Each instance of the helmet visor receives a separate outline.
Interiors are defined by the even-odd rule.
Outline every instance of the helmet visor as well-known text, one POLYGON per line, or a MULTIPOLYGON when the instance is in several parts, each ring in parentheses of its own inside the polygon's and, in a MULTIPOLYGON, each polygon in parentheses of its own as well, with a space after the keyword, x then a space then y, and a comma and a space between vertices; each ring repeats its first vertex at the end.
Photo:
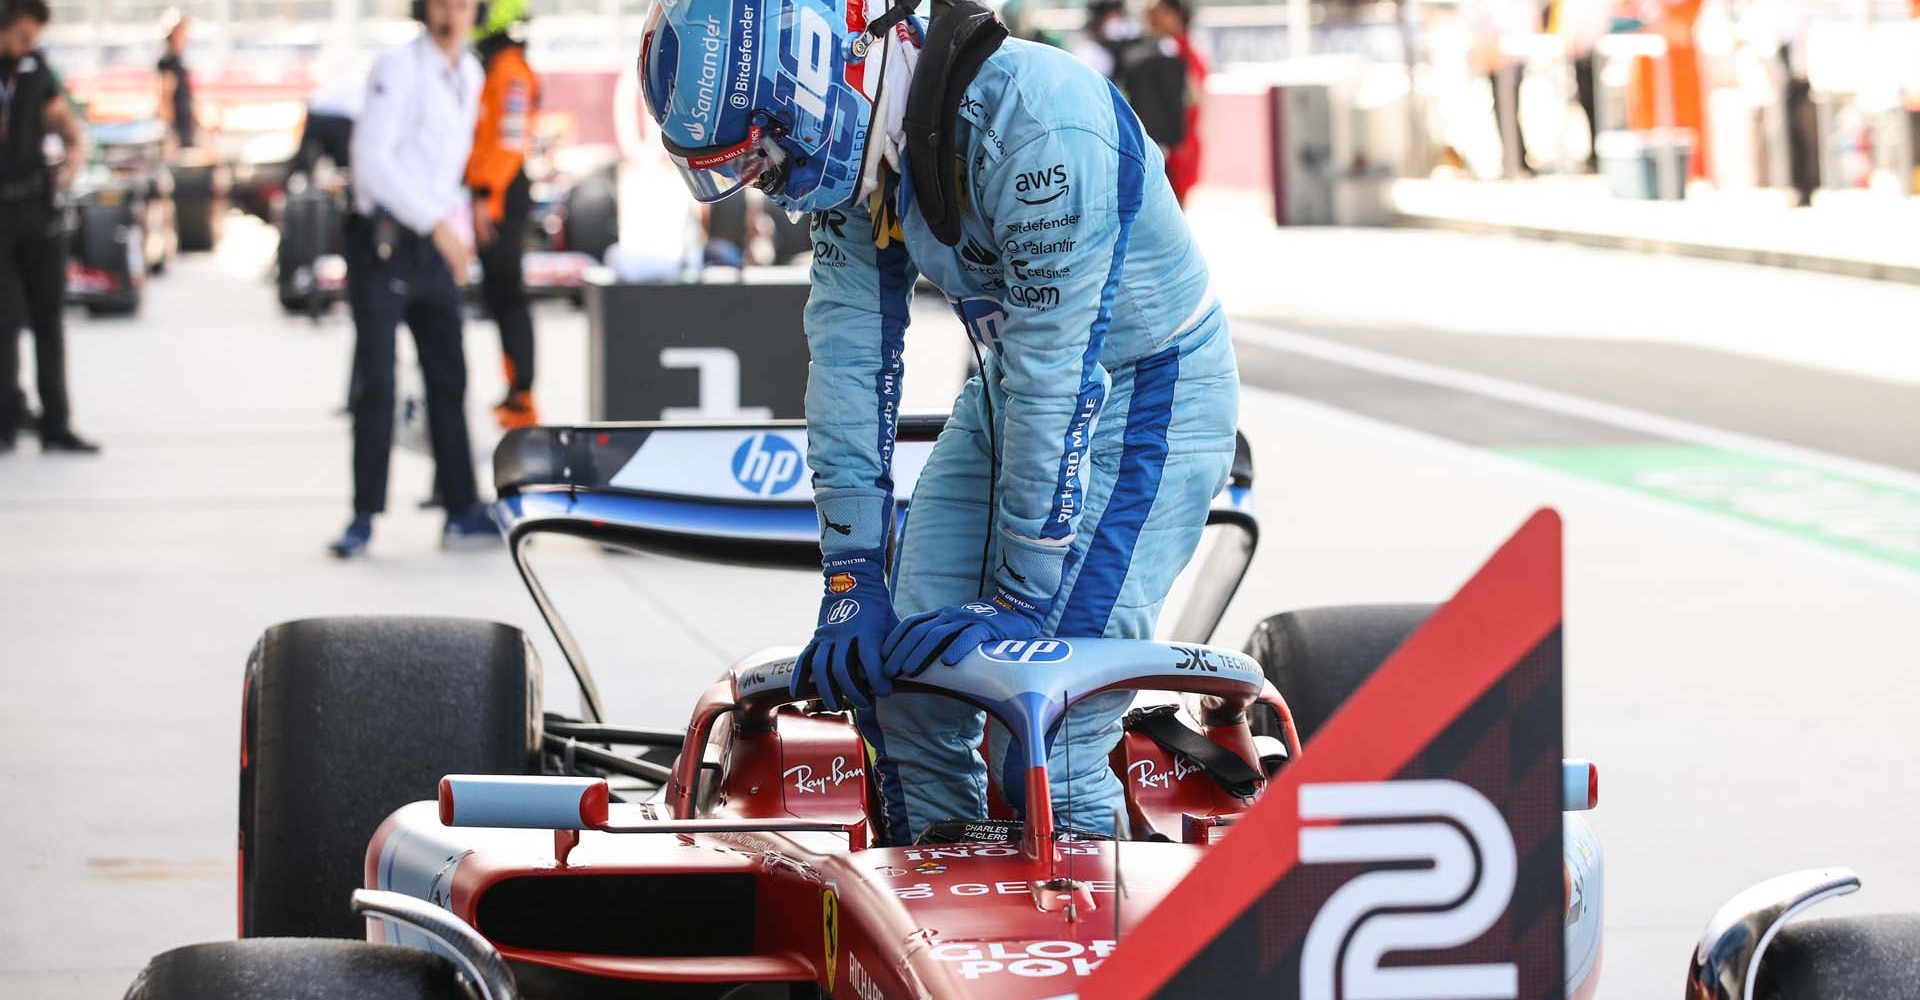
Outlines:
POLYGON ((683 147, 663 135, 662 142, 671 160, 681 173, 697 201, 714 202, 725 198, 752 182, 774 163, 771 139, 764 136, 763 127, 757 122, 749 127, 748 135, 741 142, 726 146, 683 147))

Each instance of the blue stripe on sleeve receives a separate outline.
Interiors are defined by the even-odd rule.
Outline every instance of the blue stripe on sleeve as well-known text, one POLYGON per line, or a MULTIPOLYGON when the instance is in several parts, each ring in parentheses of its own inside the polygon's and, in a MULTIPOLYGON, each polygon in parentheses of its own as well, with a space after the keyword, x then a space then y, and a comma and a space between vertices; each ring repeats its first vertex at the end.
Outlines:
POLYGON ((1126 256, 1132 225, 1143 202, 1143 142, 1138 121, 1116 88, 1108 84, 1115 114, 1119 150, 1117 176, 1117 205, 1118 227, 1109 271, 1083 355, 1080 388, 1065 434, 1054 502, 1041 531, 1041 538, 1057 540, 1067 537, 1072 516, 1078 512, 1085 459, 1093 421, 1104 403, 1104 385, 1096 372, 1126 256))
POLYGON ((1122 452, 1111 497, 1103 511, 1054 634, 1071 637, 1102 637, 1129 571, 1139 536, 1157 497, 1168 454, 1168 434, 1179 371, 1179 350, 1176 345, 1137 363, 1122 452))

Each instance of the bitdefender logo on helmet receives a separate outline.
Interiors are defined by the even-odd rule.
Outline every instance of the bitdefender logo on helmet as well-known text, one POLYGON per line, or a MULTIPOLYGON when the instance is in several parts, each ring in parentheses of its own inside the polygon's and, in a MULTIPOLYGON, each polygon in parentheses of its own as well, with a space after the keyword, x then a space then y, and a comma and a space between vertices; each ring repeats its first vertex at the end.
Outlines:
POLYGON ((729 103, 736 109, 746 109, 751 101, 748 91, 752 84, 755 67, 754 60, 754 49, 756 38, 754 21, 756 8, 752 3, 740 6, 737 29, 737 53, 734 60, 734 76, 729 103))

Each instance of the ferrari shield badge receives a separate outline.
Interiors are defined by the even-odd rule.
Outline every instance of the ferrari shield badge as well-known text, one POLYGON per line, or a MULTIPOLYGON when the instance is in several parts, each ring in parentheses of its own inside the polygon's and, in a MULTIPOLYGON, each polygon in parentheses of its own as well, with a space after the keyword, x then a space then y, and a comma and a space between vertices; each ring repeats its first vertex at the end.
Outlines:
POLYGON ((840 934, 839 907, 836 890, 830 886, 823 889, 821 900, 825 980, 829 994, 834 988, 837 970, 837 959, 840 934))

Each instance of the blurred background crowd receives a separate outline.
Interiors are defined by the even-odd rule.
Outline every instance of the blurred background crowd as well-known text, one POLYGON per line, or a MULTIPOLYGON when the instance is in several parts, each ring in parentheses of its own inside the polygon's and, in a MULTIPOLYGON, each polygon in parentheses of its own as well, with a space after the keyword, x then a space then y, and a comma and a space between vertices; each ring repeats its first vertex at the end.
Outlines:
MULTIPOLYGON (((1269 196, 1277 223, 1378 223, 1408 210, 1402 179, 1435 178, 1511 182, 1485 190, 1587 205, 1601 199, 1749 198, 1755 209, 1920 192, 1920 0, 1093 0, 1006 0, 1000 12, 1016 34, 1061 45, 1115 79, 1167 154, 1170 178, 1183 202, 1195 187, 1269 196)), ((276 267, 283 304, 310 311, 345 279, 305 190, 344 191, 345 146, 375 53, 416 33, 405 0, 54 0, 40 44, 95 141, 87 156, 98 173, 139 177, 128 206, 147 248, 131 274, 108 235, 125 224, 74 220, 67 297, 103 314, 137 309, 139 285, 177 250, 211 247, 227 204, 287 229, 276 267)), ((630 279, 682 275, 702 262, 728 265, 791 262, 810 248, 798 224, 746 202, 699 210, 667 186, 640 181, 659 154, 647 144, 632 68, 647 0, 543 0, 518 27, 540 95, 528 118, 529 246, 532 256, 529 284, 576 287, 586 264, 613 263, 630 279)))
MULTIPOLYGON (((1197 183, 1266 190, 1293 146, 1302 172, 1348 179, 1450 173, 1484 179, 1599 173, 1618 195, 1677 197, 1693 184, 1723 192, 1775 188, 1806 204, 1822 189, 1915 193, 1920 124, 1920 5, 1907 0, 1306 0, 1274 3, 1008 0, 1000 12, 1018 34, 1065 46, 1119 81, 1150 130, 1175 155, 1170 168, 1182 193, 1197 183), (1303 92, 1284 136, 1274 134, 1274 87, 1303 92)), ((275 192, 253 193, 251 176, 292 160, 308 112, 349 110, 375 52, 414 31, 402 0, 56 0, 42 45, 91 123, 164 120, 187 158, 228 165, 258 208, 275 192)), ((645 156, 630 76, 646 0, 554 0, 536 5, 526 34, 528 60, 543 80, 534 186, 588 173, 594 165, 645 156)))
MULTIPOLYGON (((1686 177, 1721 188, 1843 189, 1915 190, 1915 124, 1920 108, 1920 8, 1907 0, 1447 0, 1142 3, 1009 0, 1000 12, 1019 35, 1060 43, 1118 79, 1161 141, 1188 130, 1212 138, 1198 181, 1246 185, 1272 155, 1252 101, 1276 84, 1331 86, 1336 111, 1352 111, 1368 134, 1344 169, 1389 169, 1402 177, 1452 169, 1480 179, 1605 170, 1651 148, 1684 145, 1686 177), (1177 99, 1197 112, 1192 122, 1161 110, 1177 99), (1166 63, 1183 61, 1192 75, 1190 95, 1183 80, 1166 63)), ((93 122, 166 118, 180 141, 224 162, 248 165, 289 158, 308 102, 362 77, 378 48, 412 33, 405 0, 55 0, 43 45, 93 122)), ((535 5, 527 39, 529 61, 546 80, 540 131, 552 148, 587 146, 634 157, 639 122, 614 110, 633 94, 629 80, 646 0, 553 0, 535 5)))

